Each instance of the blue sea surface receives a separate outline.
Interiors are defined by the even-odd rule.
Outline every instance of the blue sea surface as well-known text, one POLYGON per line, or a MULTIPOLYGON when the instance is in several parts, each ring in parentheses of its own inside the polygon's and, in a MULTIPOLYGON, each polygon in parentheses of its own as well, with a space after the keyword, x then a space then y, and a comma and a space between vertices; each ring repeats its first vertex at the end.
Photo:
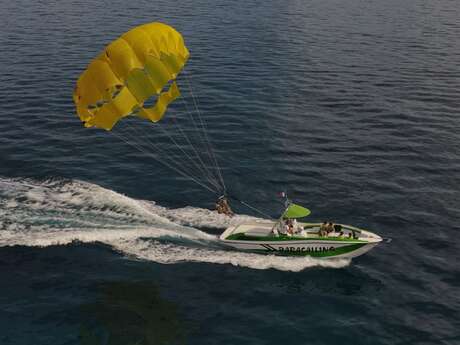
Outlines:
MULTIPOLYGON (((460 2, 449 0, 396 0, 176 1, 27 1, 0 1, 0 345, 134 344, 445 344, 460 345, 460 2), (78 77, 107 44, 137 25, 157 21, 167 23, 182 33, 191 56, 178 80, 186 103, 196 98, 227 187, 232 194, 274 217, 281 209, 275 194, 286 189, 292 199, 312 210, 311 222, 330 220, 368 229, 393 240, 352 261, 275 257, 224 250, 216 237, 228 226, 260 215, 240 204, 232 204, 238 215, 232 219, 209 211, 218 196, 160 163, 173 159, 180 168, 191 173, 192 166, 181 155, 151 157, 157 154, 153 145, 140 152, 112 133, 83 126, 76 114, 72 96, 78 77)), ((170 154, 178 150, 154 124, 145 123, 143 140, 151 140, 170 154)), ((182 116, 179 102, 173 103, 165 117, 182 116)))

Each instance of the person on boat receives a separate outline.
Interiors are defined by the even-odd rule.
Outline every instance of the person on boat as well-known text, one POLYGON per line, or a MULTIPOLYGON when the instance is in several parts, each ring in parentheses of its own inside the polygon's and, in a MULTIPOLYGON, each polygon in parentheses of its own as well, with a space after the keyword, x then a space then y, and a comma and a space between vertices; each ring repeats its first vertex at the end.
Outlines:
POLYGON ((293 234, 294 233, 298 233, 300 229, 299 225, 298 224, 296 219, 294 218, 292 221, 293 234))
POLYGON ((338 224, 335 224, 334 227, 334 232, 338 234, 337 236, 339 237, 343 237, 343 233, 344 234, 342 229, 342 225, 338 224))
POLYGON ((287 222, 288 230, 288 234, 292 236, 294 234, 294 230, 293 223, 292 219, 288 219, 287 222))
POLYGON ((292 236, 292 229, 290 219, 287 219, 280 222, 280 233, 287 236, 292 236))
POLYGON ((303 226, 302 225, 298 223, 296 219, 293 220, 294 233, 300 235, 302 237, 306 237, 306 233, 303 226))
POLYGON ((334 232, 339 233, 342 231, 342 225, 338 224, 334 224, 334 232))
POLYGON ((280 225, 280 233, 284 235, 287 235, 289 232, 289 226, 287 222, 281 222, 280 225))
POLYGON ((334 224, 331 222, 329 222, 326 227, 327 234, 332 233, 334 230, 334 224))
POLYGON ((325 221, 321 224, 319 232, 319 236, 322 237, 327 236, 327 222, 325 221))
POLYGON ((221 196, 216 203, 216 209, 219 214, 224 214, 231 217, 231 216, 235 215, 234 214, 229 205, 226 197, 225 196, 221 196))
POLYGON ((304 238, 308 237, 308 235, 306 231, 303 227, 299 227, 299 235, 300 237, 304 237, 304 238))

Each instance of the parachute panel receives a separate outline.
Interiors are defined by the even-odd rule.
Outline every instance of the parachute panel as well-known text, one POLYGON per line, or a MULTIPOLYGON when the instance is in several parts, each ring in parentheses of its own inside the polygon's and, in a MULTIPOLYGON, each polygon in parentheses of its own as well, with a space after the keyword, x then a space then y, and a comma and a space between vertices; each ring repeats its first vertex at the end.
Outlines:
POLYGON ((172 75, 168 70, 165 65, 161 60, 156 58, 153 56, 148 56, 146 61, 145 68, 148 74, 151 78, 157 94, 159 94, 164 86, 168 83, 168 81, 172 79, 172 75))
POLYGON ((120 79, 125 80, 132 70, 138 68, 143 68, 142 64, 137 57, 134 51, 131 47, 128 42, 121 38, 112 42, 106 49, 106 56, 108 61, 114 72, 120 79))
POLYGON ((163 116, 169 104, 180 96, 180 92, 175 81, 171 86, 168 91, 163 93, 159 96, 157 101, 154 107, 150 108, 141 108, 138 112, 138 116, 142 118, 148 119, 153 122, 158 122, 163 116))
POLYGON ((86 122, 85 127, 96 127, 108 130, 111 130, 118 120, 132 113, 133 109, 137 106, 138 102, 132 94, 127 87, 123 87, 123 88, 114 99, 112 102, 104 104, 97 112, 97 116, 95 116, 86 122))
POLYGON ((153 94, 157 93, 154 85, 152 81, 144 70, 138 69, 134 69, 126 79, 126 83, 127 87, 140 104, 142 104, 153 94))

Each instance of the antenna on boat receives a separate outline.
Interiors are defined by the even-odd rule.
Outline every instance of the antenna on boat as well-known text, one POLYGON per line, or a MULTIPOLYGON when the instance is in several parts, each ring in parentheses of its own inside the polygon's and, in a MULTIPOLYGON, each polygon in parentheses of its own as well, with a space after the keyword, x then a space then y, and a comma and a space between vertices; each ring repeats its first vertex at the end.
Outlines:
POLYGON ((273 226, 271 231, 273 232, 276 227, 282 222, 283 218, 283 217, 291 202, 288 198, 286 190, 281 192, 278 192, 278 196, 284 199, 284 208, 282 211, 280 216, 276 221, 273 226))

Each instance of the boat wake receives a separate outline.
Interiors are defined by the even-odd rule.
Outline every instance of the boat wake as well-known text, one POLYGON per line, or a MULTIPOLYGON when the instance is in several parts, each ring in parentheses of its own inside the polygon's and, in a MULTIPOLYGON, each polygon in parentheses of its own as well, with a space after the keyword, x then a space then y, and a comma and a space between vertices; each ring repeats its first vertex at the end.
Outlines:
POLYGON ((76 180, 60 180, 38 181, 23 179, 12 179, 0 178, 0 246, 40 246, 63 245, 78 241, 88 243, 101 242, 128 256, 164 264, 171 264, 185 262, 197 262, 227 264, 255 269, 267 269, 271 268, 287 271, 300 271, 306 268, 317 266, 336 268, 347 266, 351 261, 346 259, 328 260, 320 260, 308 257, 290 258, 255 254, 232 251, 222 247, 215 236, 199 229, 214 229, 223 231, 227 227, 233 224, 249 220, 250 216, 238 215, 231 218, 206 209, 191 207, 169 209, 156 204, 152 201, 136 200, 94 184, 76 180))

